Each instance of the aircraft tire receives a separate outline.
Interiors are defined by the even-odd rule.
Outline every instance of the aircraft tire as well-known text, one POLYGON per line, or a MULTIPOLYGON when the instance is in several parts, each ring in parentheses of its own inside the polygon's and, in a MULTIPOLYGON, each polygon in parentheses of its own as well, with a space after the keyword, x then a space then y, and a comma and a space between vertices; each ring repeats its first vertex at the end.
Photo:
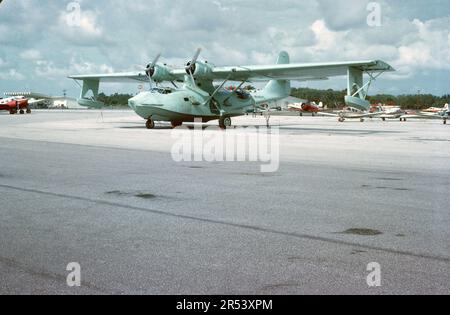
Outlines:
POLYGON ((344 123, 344 119, 343 118, 339 118, 338 121, 342 123, 343 121, 344 123))
POLYGON ((447 119, 444 119, 443 124, 446 125, 447 123, 447 119))
POLYGON ((219 127, 224 130, 230 127, 231 127, 232 123, 231 118, 229 117, 221 117, 219 120, 219 127))
POLYGON ((146 128, 149 129, 153 129, 155 128, 155 124, 153 120, 152 119, 148 119, 146 123, 146 128))
POLYGON ((360 122, 364 122, 365 121, 363 117, 362 119, 361 117, 360 122))
POLYGON ((386 121, 386 118, 382 118, 382 121, 386 121))
POLYGON ((21 109, 19 112, 20 116, 21 115, 25 114, 25 111, 21 109))
POLYGON ((10 109, 10 114, 13 115, 17 113, 17 110, 15 109, 10 109))
POLYGON ((26 112, 27 114, 31 114, 31 109, 27 109, 26 112))

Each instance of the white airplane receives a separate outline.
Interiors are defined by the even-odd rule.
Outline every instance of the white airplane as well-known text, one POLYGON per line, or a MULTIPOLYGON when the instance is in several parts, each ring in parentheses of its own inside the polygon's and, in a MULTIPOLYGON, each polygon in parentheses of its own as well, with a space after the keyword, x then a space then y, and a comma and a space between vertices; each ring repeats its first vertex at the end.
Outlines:
POLYGON ((442 120, 443 124, 447 124, 447 121, 450 117, 450 110, 448 106, 447 106, 443 108, 441 112, 434 113, 424 112, 420 112, 415 114, 403 115, 401 118, 401 120, 406 122, 408 118, 409 119, 433 119, 442 120))
POLYGON ((424 110, 423 111, 423 112, 428 113, 438 113, 449 109, 449 104, 447 104, 449 103, 445 104, 443 108, 433 107, 428 108, 424 110))
POLYGON ((392 106, 387 108, 382 107, 380 112, 376 112, 373 117, 381 118, 384 121, 386 121, 386 119, 398 119, 403 117, 406 113, 407 112, 403 110, 399 107, 396 107, 392 106))
POLYGON ((349 107, 345 109, 340 111, 336 111, 332 113, 328 113, 322 112, 317 113, 318 116, 331 117, 337 117, 339 122, 343 122, 347 120, 348 119, 358 119, 362 122, 364 122, 366 118, 373 118, 375 114, 365 111, 360 110, 352 107, 349 107))

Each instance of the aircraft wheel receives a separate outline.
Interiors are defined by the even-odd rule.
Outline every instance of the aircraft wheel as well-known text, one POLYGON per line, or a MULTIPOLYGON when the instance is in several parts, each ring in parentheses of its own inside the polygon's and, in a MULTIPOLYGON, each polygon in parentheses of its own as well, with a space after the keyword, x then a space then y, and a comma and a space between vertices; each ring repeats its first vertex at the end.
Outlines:
POLYGON ((362 119, 361 117, 360 122, 364 122, 365 121, 363 117, 362 119))
POLYGON ((27 114, 31 114, 31 109, 27 109, 26 112, 27 114))
POLYGON ((21 109, 19 112, 21 116, 22 115, 25 114, 25 111, 21 109))
POLYGON ((231 118, 229 117, 221 117, 219 120, 219 126, 220 128, 225 130, 226 129, 230 127, 231 127, 232 123, 231 118))
POLYGON ((448 124, 447 123, 447 119, 444 119, 443 122, 444 125, 448 124))
POLYGON ((153 129, 155 128, 155 124, 153 120, 152 119, 148 119, 146 123, 146 128, 149 129, 153 129))
POLYGON ((386 121, 386 118, 382 118, 382 121, 386 121))
POLYGON ((343 121, 344 123, 344 118, 339 118, 338 121, 342 123, 343 121))
POLYGON ((10 114, 12 115, 17 114, 17 109, 10 109, 10 114))
POLYGON ((180 126, 182 126, 183 123, 178 121, 171 121, 171 124, 172 128, 176 128, 180 126))

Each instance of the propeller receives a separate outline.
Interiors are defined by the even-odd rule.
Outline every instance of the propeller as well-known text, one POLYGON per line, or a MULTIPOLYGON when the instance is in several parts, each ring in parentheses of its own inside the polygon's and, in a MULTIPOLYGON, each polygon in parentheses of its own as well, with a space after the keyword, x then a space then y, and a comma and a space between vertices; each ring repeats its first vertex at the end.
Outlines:
POLYGON ((187 64, 185 70, 186 68, 186 71, 191 77, 194 81, 193 75, 195 72, 196 68, 196 64, 199 57, 201 53, 202 49, 200 48, 198 48, 193 58, 187 64))
POLYGON ((151 91, 153 88, 153 83, 152 76, 154 75, 155 71, 155 67, 161 56, 161 53, 159 53, 154 59, 153 61, 146 66, 145 71, 146 74, 149 80, 151 91))

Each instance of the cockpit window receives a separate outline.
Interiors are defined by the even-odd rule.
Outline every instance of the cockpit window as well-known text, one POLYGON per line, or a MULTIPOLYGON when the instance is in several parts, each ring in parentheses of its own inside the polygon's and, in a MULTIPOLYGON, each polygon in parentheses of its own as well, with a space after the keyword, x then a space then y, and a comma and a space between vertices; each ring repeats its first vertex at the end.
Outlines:
POLYGON ((164 94, 171 94, 173 91, 173 89, 169 88, 154 88, 150 90, 151 93, 164 94))

